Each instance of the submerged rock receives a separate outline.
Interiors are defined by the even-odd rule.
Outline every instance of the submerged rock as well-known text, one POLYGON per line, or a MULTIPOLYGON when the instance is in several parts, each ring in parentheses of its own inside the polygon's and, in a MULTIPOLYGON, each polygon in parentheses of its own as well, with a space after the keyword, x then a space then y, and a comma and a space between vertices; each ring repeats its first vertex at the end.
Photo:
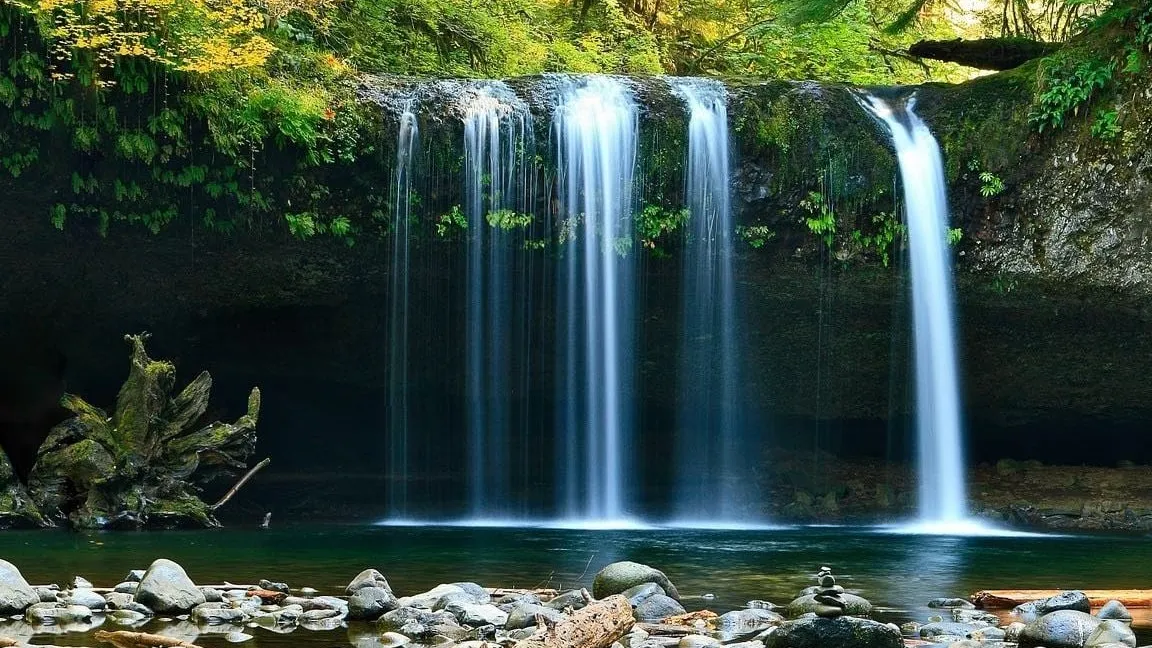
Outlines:
POLYGON ((851 617, 823 618, 814 617, 805 619, 787 621, 762 637, 766 648, 904 648, 904 642, 899 631, 888 626, 871 620, 851 617))
POLYGON ((168 559, 156 559, 149 568, 140 582, 135 597, 136 601, 148 607, 158 614, 179 613, 189 612, 195 607, 206 602, 205 596, 195 585, 180 565, 168 559))
POLYGON ((30 606, 41 602, 41 597, 28 583, 14 565, 0 558, 0 615, 10 615, 21 614, 30 606))
POLYGON ((1042 646, 1046 648, 1083 648, 1092 634, 1100 624, 1100 620, 1086 613, 1074 610, 1059 610, 1045 615, 1026 625, 1020 632, 1019 641, 1020 648, 1036 648, 1042 646))
POLYGON ((928 602, 928 608, 955 608, 972 609, 976 606, 967 600, 962 598, 936 598, 928 602))
POLYGON ((665 574, 661 571, 646 565, 629 561, 623 561, 610 564, 599 571, 594 579, 592 595, 598 600, 615 594, 619 594, 633 587, 647 583, 654 583, 660 586, 666 595, 679 601, 680 596, 678 591, 665 574))

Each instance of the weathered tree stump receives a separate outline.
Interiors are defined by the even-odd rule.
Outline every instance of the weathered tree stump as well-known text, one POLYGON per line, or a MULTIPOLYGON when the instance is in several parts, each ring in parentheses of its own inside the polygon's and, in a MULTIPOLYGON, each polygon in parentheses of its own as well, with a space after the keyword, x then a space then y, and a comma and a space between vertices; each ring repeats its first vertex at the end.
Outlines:
POLYGON ((256 443, 255 427, 260 407, 260 391, 254 387, 248 399, 248 412, 234 423, 199 423, 207 408, 213 379, 204 371, 174 397, 175 367, 170 363, 149 358, 145 349, 146 334, 125 337, 132 347, 130 374, 120 390, 112 416, 75 395, 65 394, 61 404, 75 415, 54 428, 41 446, 29 480, 29 493, 44 514, 77 528, 218 527, 212 508, 198 497, 203 487, 217 479, 243 471, 256 443))

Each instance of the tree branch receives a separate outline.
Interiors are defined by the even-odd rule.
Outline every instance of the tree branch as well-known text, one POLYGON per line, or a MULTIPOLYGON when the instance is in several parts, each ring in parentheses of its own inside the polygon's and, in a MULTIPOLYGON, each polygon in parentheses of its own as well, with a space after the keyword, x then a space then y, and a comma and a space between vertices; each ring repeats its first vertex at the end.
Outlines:
POLYGON ((240 479, 219 501, 209 507, 209 511, 215 511, 229 501, 244 484, 257 472, 268 465, 270 462, 270 458, 266 458, 254 466, 240 478, 240 479))

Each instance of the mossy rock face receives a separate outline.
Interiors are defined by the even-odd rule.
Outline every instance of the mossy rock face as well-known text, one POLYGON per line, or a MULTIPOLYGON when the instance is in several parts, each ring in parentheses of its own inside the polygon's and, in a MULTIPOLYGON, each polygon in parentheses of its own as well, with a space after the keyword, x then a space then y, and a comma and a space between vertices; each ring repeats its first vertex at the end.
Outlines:
POLYGON ((170 363, 149 359, 144 347, 145 335, 127 337, 132 349, 130 373, 119 394, 112 417, 70 394, 62 402, 75 416, 54 428, 42 446, 29 480, 33 500, 50 516, 78 528, 201 527, 217 526, 211 507, 197 496, 198 490, 216 478, 243 470, 255 444, 255 430, 260 404, 259 391, 255 388, 250 396, 248 413, 232 424, 216 422, 201 426, 199 420, 207 408, 212 378, 204 372, 178 394, 173 396, 175 369, 170 363))

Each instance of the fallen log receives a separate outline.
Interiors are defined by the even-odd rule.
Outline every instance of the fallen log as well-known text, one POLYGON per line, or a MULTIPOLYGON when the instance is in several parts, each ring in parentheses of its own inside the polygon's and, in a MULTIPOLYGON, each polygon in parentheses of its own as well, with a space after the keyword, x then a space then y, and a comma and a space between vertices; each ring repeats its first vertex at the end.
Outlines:
POLYGON ((499 598, 508 595, 514 595, 533 594, 543 598, 553 598, 559 594, 559 590, 552 588, 510 588, 499 587, 495 588, 486 588, 489 594, 494 598, 499 598))
POLYGON ((117 631, 113 632, 98 630, 94 636, 97 641, 104 643, 110 643, 117 648, 202 648, 197 645, 174 638, 165 636, 138 632, 117 631))
POLYGON ((615 595, 592 603, 572 614, 566 620, 551 622, 541 616, 537 619, 539 625, 533 635, 516 643, 514 648, 607 648, 626 634, 632 627, 635 622, 631 606, 626 598, 620 595, 615 595))
MULTIPOLYGON (((977 607, 985 609, 1009 609, 1024 603, 1050 598, 1065 590, 982 590, 972 595, 970 599, 977 607)), ((1098 607, 1110 600, 1116 600, 1130 608, 1152 608, 1152 590, 1133 590, 1081 590, 1088 598, 1092 607, 1098 607)))
POLYGON ((1024 38, 989 38, 968 40, 960 39, 941 41, 925 40, 913 44, 908 50, 909 55, 918 58, 951 62, 980 69, 1002 71, 1016 68, 1031 60, 1048 56, 1061 48, 1060 44, 1042 42, 1024 38))

